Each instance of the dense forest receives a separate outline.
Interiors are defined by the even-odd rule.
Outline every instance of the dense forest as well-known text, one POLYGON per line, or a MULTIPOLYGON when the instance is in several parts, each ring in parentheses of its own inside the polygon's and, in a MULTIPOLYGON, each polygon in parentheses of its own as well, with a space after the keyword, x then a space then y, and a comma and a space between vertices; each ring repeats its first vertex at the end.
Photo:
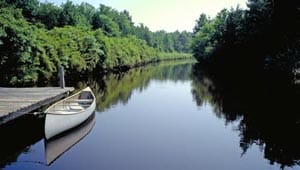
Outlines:
POLYGON ((67 74, 81 74, 93 72, 100 72, 117 69, 128 68, 147 63, 161 60, 183 58, 191 57, 189 49, 191 42, 192 33, 186 31, 169 33, 162 31, 152 32, 144 24, 135 25, 128 11, 118 11, 110 7, 103 5, 96 8, 87 3, 75 4, 69 1, 59 6, 49 3, 41 3, 37 0, 0 0, 0 72, 2 84, 19 85, 24 86, 47 82, 57 77, 58 68, 61 66, 65 67, 67 74))
POLYGON ((208 66, 216 71, 224 70, 228 70, 232 73, 236 72, 251 71, 261 72, 263 70, 271 70, 272 72, 288 74, 292 76, 298 72, 300 57, 300 1, 296 0, 248 0, 246 9, 243 9, 238 6, 229 10, 225 9, 219 12, 216 17, 210 18, 204 14, 201 14, 194 28, 193 43, 192 47, 195 58, 204 65, 208 66))

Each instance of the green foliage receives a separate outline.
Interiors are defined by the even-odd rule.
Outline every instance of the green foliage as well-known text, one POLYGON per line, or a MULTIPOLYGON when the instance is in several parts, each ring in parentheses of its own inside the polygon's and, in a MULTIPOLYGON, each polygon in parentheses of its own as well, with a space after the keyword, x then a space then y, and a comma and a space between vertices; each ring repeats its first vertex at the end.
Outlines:
POLYGON ((96 38, 94 37, 92 32, 83 28, 66 26, 62 28, 56 28, 48 32, 48 40, 47 45, 50 46, 49 51, 50 58, 54 59, 57 65, 61 65, 65 67, 68 71, 79 71, 77 72, 83 71, 90 70, 94 69, 103 57, 104 53, 101 49, 101 44, 97 43, 96 38))
POLYGON ((72 27, 56 28, 50 31, 45 30, 29 24, 22 16, 20 10, 11 10, 11 8, 1 8, 0 13, 1 39, 2 43, 1 48, 6 50, 1 50, 1 72, 5 75, 4 78, 12 84, 23 84, 34 83, 40 80, 48 80, 57 73, 57 67, 60 65, 64 66, 69 72, 74 71, 85 71, 94 69, 104 55, 104 53, 101 49, 101 44, 97 43, 96 39, 93 35, 93 32, 80 28, 72 27))
POLYGON ((75 26, 83 26, 95 29, 102 29, 105 35, 114 37, 123 36, 137 36, 138 38, 146 41, 148 46, 158 49, 163 52, 190 52, 189 47, 192 34, 184 31, 180 32, 168 33, 164 31, 151 32, 148 27, 141 24, 139 26, 135 26, 128 11, 125 10, 120 12, 108 6, 101 4, 96 10, 91 4, 83 3, 77 5, 68 0, 67 2, 58 7, 50 3, 40 3, 36 0, 17 1, 5 0, 10 2, 14 6, 23 10, 23 14, 26 10, 30 9, 31 13, 23 16, 28 20, 36 24, 39 22, 45 25, 47 29, 52 29, 55 27, 63 27, 68 25, 75 26))
POLYGON ((62 12, 60 13, 59 22, 60 26, 71 25, 73 26, 78 24, 81 22, 79 22, 81 15, 75 10, 77 10, 77 6, 75 6, 72 2, 68 0, 66 3, 62 4, 61 9, 62 7, 62 12))
POLYGON ((34 38, 28 38, 37 28, 35 26, 31 26, 22 16, 21 10, 13 10, 13 8, 0 8, 0 20, 1 36, 0 38, 2 43, 1 45, 1 49, 6 49, 0 51, 1 72, 3 76, 4 74, 3 81, 7 81, 10 79, 11 83, 15 83, 22 74, 24 82, 35 81, 37 80, 37 65, 39 65, 39 59, 35 57, 30 57, 30 55, 34 50, 38 50, 34 43, 34 38), (31 67, 27 67, 30 63, 31 67), (19 65, 19 67, 15 67, 15 65, 19 65))
POLYGON ((202 14, 196 24, 193 40, 192 47, 195 58, 202 63, 209 63, 214 64, 219 69, 221 65, 229 68, 239 66, 243 67, 247 65, 253 68, 269 69, 286 72, 293 75, 299 67, 300 56, 299 53, 300 45, 299 41, 300 35, 299 31, 300 27, 300 1, 262 0, 248 0, 248 9, 242 9, 238 6, 229 10, 225 9, 219 12, 217 16, 211 20, 207 21, 205 15, 202 14), (221 52, 231 52, 231 54, 220 56, 221 52), (242 56, 234 56, 234 52, 240 52, 242 56))
POLYGON ((183 53, 173 52, 171 53, 161 52, 157 55, 159 56, 159 60, 166 60, 173 59, 171 60, 178 59, 193 59, 193 55, 189 53, 183 53))
POLYGON ((91 5, 87 3, 82 3, 78 6, 77 7, 78 14, 79 12, 86 21, 85 25, 86 24, 91 24, 92 22, 92 18, 96 11, 96 9, 91 5))
POLYGON ((113 9, 112 8, 101 4, 99 8, 94 14, 92 18, 92 24, 94 29, 98 29, 99 28, 103 29, 103 30, 106 35, 113 36, 121 36, 119 35, 125 36, 132 35, 134 34, 133 29, 134 31, 134 23, 133 23, 128 11, 126 11, 118 12, 117 10, 113 9))
POLYGON ((209 18, 205 15, 207 14, 201 14, 199 18, 196 22, 196 24, 193 30, 194 34, 195 33, 199 32, 202 27, 209 21, 209 18))
POLYGON ((194 36, 194 38, 192 44, 193 52, 195 56, 197 56, 196 60, 200 61, 205 59, 211 54, 213 49, 216 42, 214 41, 213 37, 215 34, 216 30, 216 26, 217 22, 215 21, 211 21, 209 22, 208 22, 204 25, 201 28, 194 36))
POLYGON ((146 41, 148 45, 157 49, 162 52, 181 52, 186 53, 190 52, 190 46, 192 37, 191 33, 185 31, 181 32, 176 31, 172 33, 168 33, 164 31, 161 31, 151 32, 148 27, 147 27, 142 24, 141 24, 135 28, 135 34, 137 37, 146 41))
POLYGON ((105 40, 106 46, 107 52, 106 50, 106 55, 107 57, 103 65, 105 69, 106 68, 113 68, 117 67, 122 66, 132 67, 143 63, 147 63, 149 62, 156 61, 158 57, 157 52, 155 49, 148 47, 145 41, 136 38, 136 37, 132 36, 130 37, 121 37, 123 38, 118 37, 106 38, 105 40))
POLYGON ((50 3, 44 3, 42 4, 41 4, 39 9, 37 13, 37 18, 39 21, 43 21, 43 22, 48 29, 52 29, 53 27, 58 25, 60 24, 59 21, 62 10, 62 9, 50 3))
POLYGON ((5 1, 7 4, 11 4, 15 6, 17 8, 23 9, 22 10, 22 12, 24 16, 32 20, 34 20, 35 17, 39 6, 39 1, 37 0, 5 0, 5 1))
POLYGON ((6 50, 0 50, 0 73, 2 80, 1 84, 26 85, 33 85, 39 83, 48 82, 57 77, 58 67, 63 66, 66 70, 66 74, 89 73, 96 71, 130 68, 151 62, 155 62, 161 60, 189 57, 189 55, 175 53, 176 50, 181 52, 187 50, 191 34, 186 32, 181 33, 177 32, 175 34, 162 32, 162 34, 153 33, 146 27, 140 30, 141 35, 136 32, 139 28, 134 25, 128 12, 124 11, 120 12, 107 6, 102 5, 97 9, 86 3, 78 5, 68 1, 59 7, 49 3, 38 3, 38 1, 20 1, 2 0, 0 4, 0 48, 6 50), (156 46, 161 48, 154 48, 153 41, 156 41, 156 46), (164 52, 174 52, 171 54, 164 54, 164 52), (176 47, 174 42, 178 40, 176 47))
POLYGON ((106 35, 111 36, 119 36, 120 34, 119 27, 112 19, 105 15, 98 13, 96 13, 93 18, 93 28, 96 29, 101 28, 104 32, 106 35))

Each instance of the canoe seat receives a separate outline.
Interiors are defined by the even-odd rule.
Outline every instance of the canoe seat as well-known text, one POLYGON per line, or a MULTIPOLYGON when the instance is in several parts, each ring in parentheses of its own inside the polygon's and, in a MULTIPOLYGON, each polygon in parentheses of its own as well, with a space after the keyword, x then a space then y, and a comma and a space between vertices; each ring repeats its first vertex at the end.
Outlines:
POLYGON ((72 102, 76 103, 77 101, 77 103, 84 102, 89 102, 89 103, 93 102, 93 99, 76 99, 72 100, 63 101, 66 102, 74 103, 72 102))
POLYGON ((81 105, 77 104, 78 105, 69 105, 70 110, 77 110, 80 111, 85 109, 81 106, 81 105))

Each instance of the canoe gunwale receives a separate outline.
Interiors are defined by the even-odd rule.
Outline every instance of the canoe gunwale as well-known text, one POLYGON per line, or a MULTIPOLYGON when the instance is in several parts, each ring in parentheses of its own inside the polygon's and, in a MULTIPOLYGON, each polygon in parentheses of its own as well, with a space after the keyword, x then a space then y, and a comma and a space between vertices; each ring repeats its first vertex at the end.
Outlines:
POLYGON ((68 115, 74 115, 82 113, 86 111, 86 108, 85 110, 78 112, 76 111, 72 112, 74 111, 67 113, 69 112, 63 113, 55 113, 49 112, 45 114, 53 115, 57 115, 61 116, 68 115))
POLYGON ((65 111, 64 113, 60 112, 46 112, 46 114, 55 115, 65 116, 66 115, 74 115, 79 114, 85 112, 93 106, 91 105, 95 102, 94 101, 89 105, 90 106, 86 108, 83 110, 79 111, 73 110, 75 111, 65 111))

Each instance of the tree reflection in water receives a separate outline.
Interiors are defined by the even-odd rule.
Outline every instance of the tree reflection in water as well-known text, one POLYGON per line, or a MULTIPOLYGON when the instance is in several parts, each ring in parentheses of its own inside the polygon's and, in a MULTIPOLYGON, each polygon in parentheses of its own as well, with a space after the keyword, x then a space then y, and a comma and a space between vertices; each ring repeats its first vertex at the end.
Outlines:
POLYGON ((242 150, 242 154, 247 154, 247 150, 254 144, 258 144, 264 153, 264 157, 269 160, 271 164, 277 163, 281 165, 281 168, 300 165, 300 139, 298 135, 300 131, 300 111, 299 107, 300 91, 300 87, 294 84, 284 75, 268 73, 247 73, 238 75, 230 73, 221 73, 217 71, 211 72, 206 69, 202 68, 198 65, 193 66, 192 85, 192 90, 193 96, 196 101, 197 105, 201 106, 206 103, 210 103, 214 108, 217 117, 224 119, 226 123, 240 120, 237 130, 240 132, 240 146, 242 150))
POLYGON ((78 83, 74 85, 79 89, 81 89, 87 86, 91 87, 95 95, 97 103, 97 111, 103 111, 119 103, 126 104, 129 100, 134 90, 141 91, 147 88, 152 80, 165 81, 171 80, 176 82, 179 81, 189 81, 192 67, 192 63, 194 63, 194 60, 187 60, 179 61, 181 60, 174 62, 163 62, 158 64, 154 64, 148 65, 144 67, 135 68, 123 73, 115 73, 107 74, 103 76, 95 77, 91 77, 84 81, 73 81, 78 83))

